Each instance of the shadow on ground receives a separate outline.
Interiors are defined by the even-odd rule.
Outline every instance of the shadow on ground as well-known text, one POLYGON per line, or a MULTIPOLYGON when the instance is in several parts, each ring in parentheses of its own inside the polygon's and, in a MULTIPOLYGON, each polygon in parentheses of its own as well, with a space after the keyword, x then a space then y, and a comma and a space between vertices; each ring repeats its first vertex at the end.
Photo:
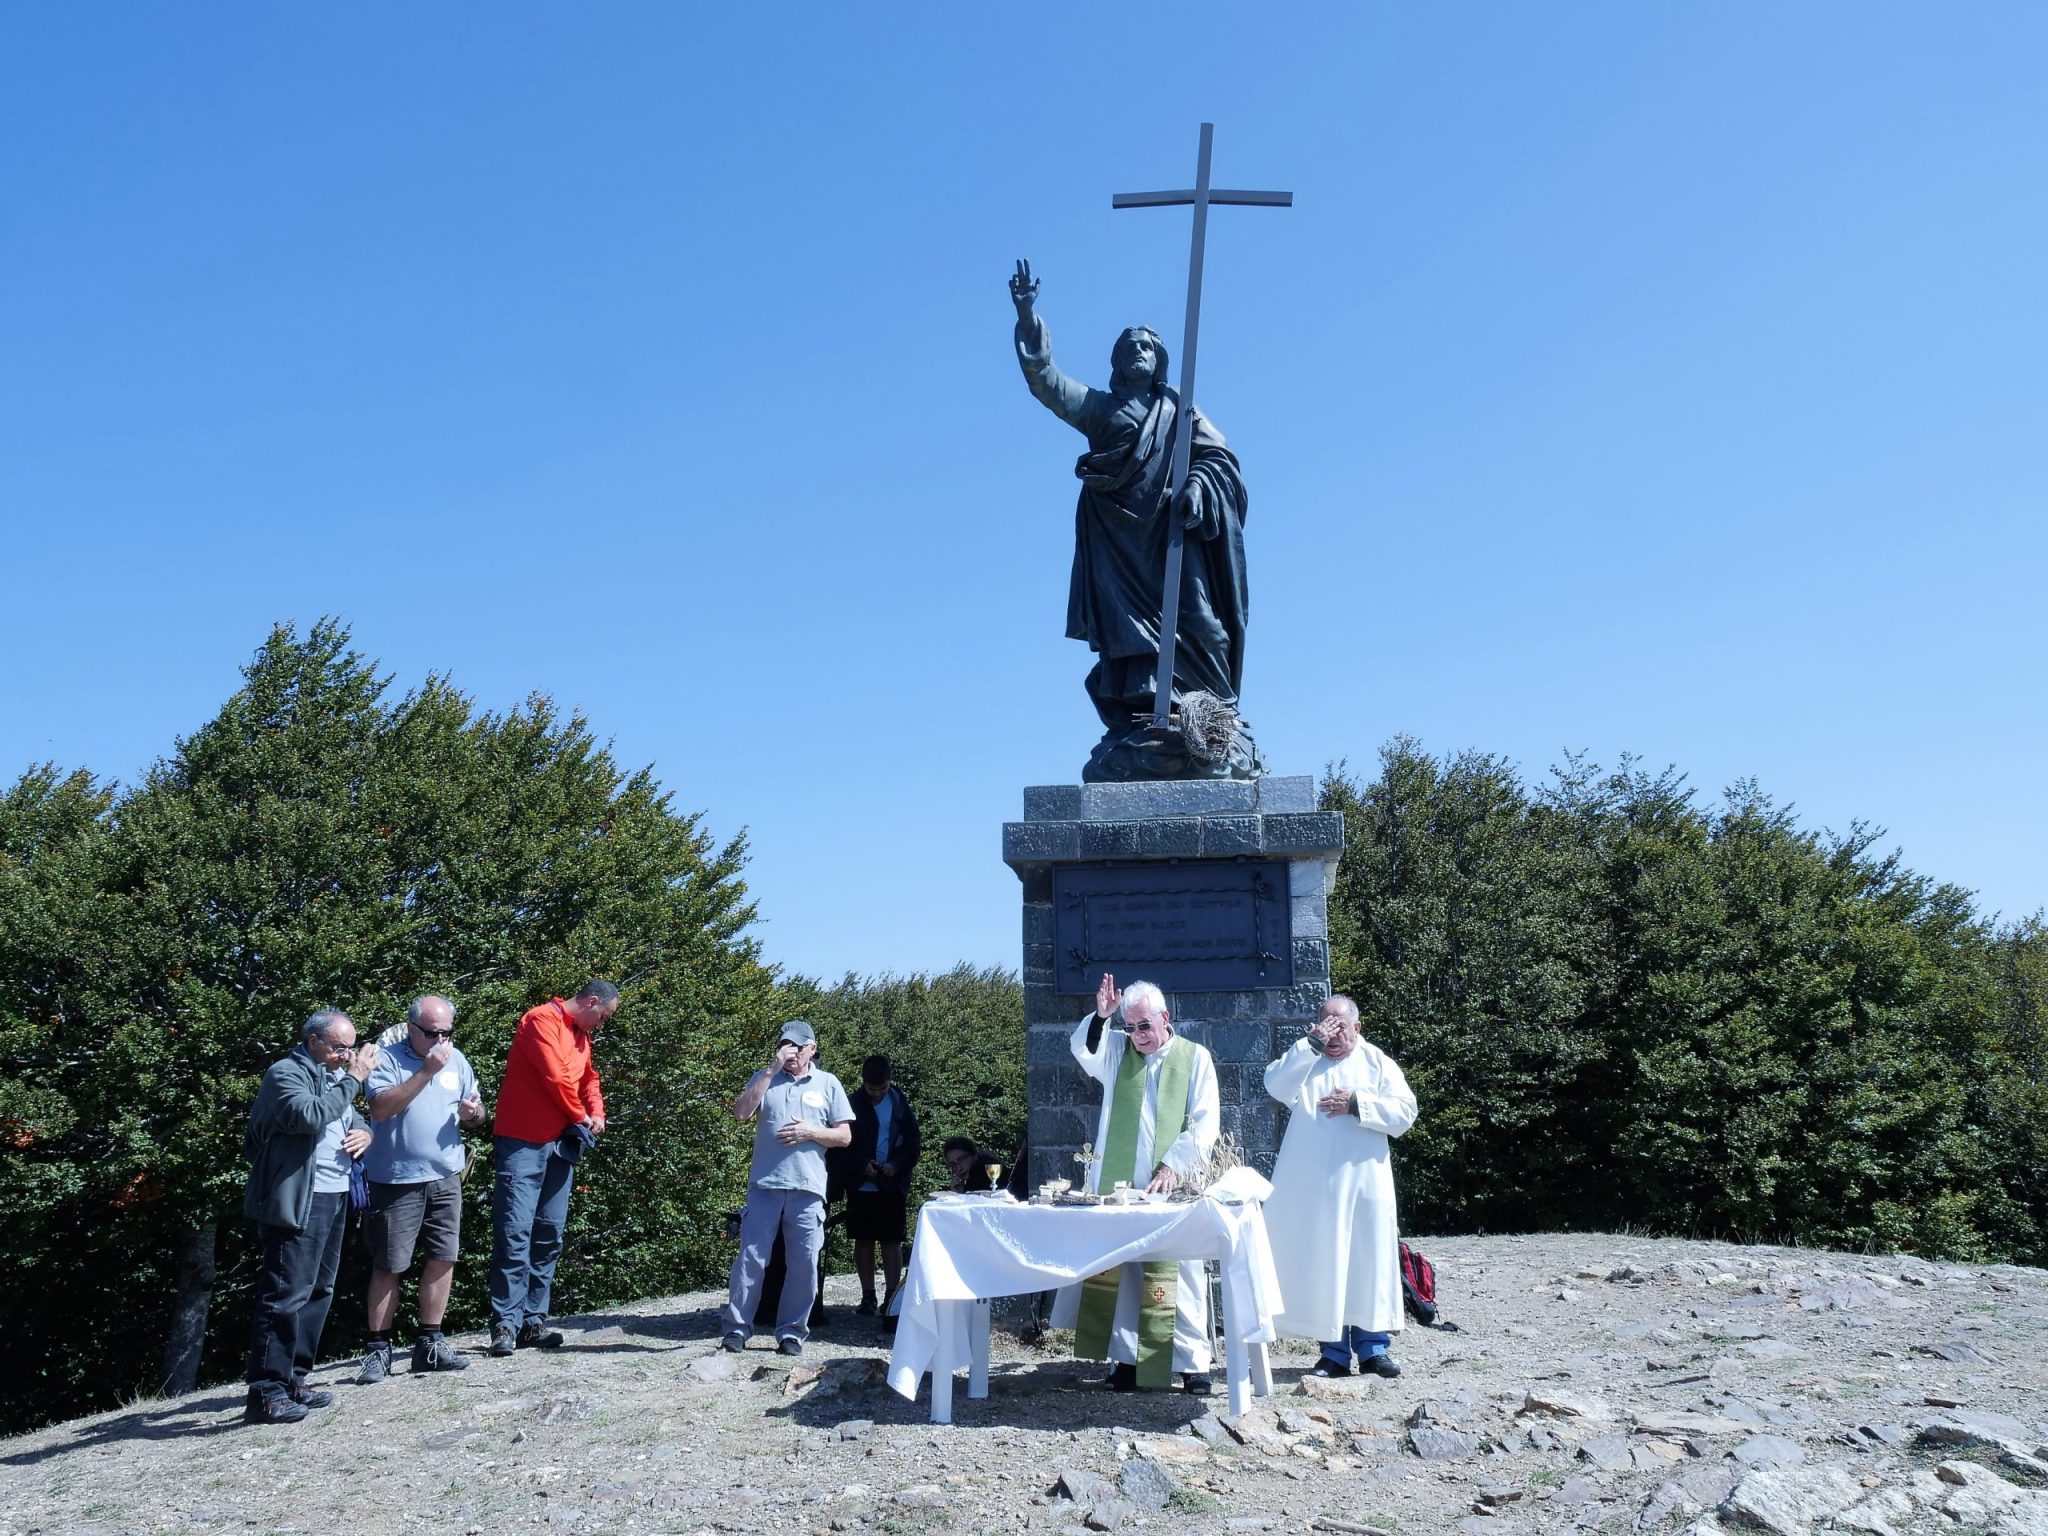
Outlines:
POLYGON ((0 1465, 31 1466, 71 1453, 106 1445, 142 1440, 190 1439, 218 1434, 241 1427, 240 1414, 245 1402, 245 1390, 239 1383, 231 1390, 200 1398, 187 1399, 159 1408, 132 1411, 78 1425, 65 1440, 0 1457, 0 1465))

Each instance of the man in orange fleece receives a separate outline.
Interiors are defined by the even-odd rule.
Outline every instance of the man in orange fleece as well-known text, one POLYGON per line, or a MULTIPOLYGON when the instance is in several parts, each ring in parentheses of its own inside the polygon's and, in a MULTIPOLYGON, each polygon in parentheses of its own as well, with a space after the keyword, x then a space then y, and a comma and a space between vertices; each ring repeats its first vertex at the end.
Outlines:
POLYGON ((509 1054, 494 1123, 493 1253, 490 1274, 492 1317, 491 1356, 510 1356, 519 1347, 559 1348, 564 1336, 546 1327, 553 1277, 560 1252, 575 1163, 605 1127, 604 1103, 592 1057, 592 1038, 619 1006, 618 988, 604 980, 590 980, 569 1000, 556 998, 523 1014, 509 1054))

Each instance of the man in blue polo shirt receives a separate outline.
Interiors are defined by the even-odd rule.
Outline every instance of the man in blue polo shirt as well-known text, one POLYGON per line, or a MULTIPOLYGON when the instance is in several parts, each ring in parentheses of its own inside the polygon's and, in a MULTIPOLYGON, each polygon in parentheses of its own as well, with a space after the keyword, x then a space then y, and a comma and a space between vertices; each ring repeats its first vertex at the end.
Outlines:
POLYGON ((485 1120, 476 1075, 452 1042, 455 1008, 449 998, 429 995, 410 1004, 403 1038, 391 1042, 364 1085, 375 1136, 364 1163, 370 1197, 364 1223, 372 1267, 366 1306, 370 1345, 357 1383, 384 1381, 392 1364, 391 1338, 400 1280, 419 1249, 424 1260, 419 1287, 419 1330, 410 1365, 414 1372, 460 1370, 469 1363, 446 1343, 442 1328, 458 1252, 462 1199, 461 1180, 468 1154, 460 1130, 485 1120))
POLYGON ((739 1251, 731 1272, 729 1304, 724 1319, 724 1349, 737 1352, 745 1347, 760 1298, 761 1284, 779 1230, 783 1239, 786 1271, 775 1324, 779 1351, 786 1355, 801 1355, 817 1287, 827 1181, 825 1150, 849 1145, 855 1113, 842 1084, 832 1073, 813 1067, 817 1039, 809 1023, 799 1020, 783 1025, 770 1065, 755 1073, 731 1108, 737 1121, 757 1121, 739 1251))

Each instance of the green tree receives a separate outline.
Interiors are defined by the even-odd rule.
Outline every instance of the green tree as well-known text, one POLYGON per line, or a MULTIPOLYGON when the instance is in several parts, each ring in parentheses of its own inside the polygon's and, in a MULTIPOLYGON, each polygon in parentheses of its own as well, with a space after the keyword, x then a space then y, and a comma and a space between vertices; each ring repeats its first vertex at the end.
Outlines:
MULTIPOLYGON (((712 1102, 767 1017, 774 981, 749 941, 741 839, 716 847, 696 816, 678 814, 648 772, 623 773, 584 723, 536 698, 506 716, 483 715, 441 678, 399 697, 333 622, 272 633, 223 710, 114 803, 106 818, 103 882, 83 924, 91 965, 64 1000, 47 1052, 68 1074, 30 1073, 31 1090, 62 1093, 73 1118, 60 1150, 90 1175, 65 1214, 92 1237, 49 1258, 51 1290, 32 1305, 24 1334, 49 1392, 31 1411, 77 1408, 144 1384, 142 1339, 168 1339, 160 1378, 172 1387, 236 1367, 246 1334, 251 1238, 239 1216, 242 1128, 256 1081, 315 1006, 343 1006, 367 1034, 396 1018, 410 995, 441 990, 458 1000, 458 1043, 493 1087, 520 1011, 595 974, 619 981, 625 1004, 599 1044, 612 1125, 573 1205, 560 1292, 568 1309, 704 1280, 718 1268, 716 1215, 736 1190, 745 1144, 712 1102), (95 1273, 118 1275, 125 1302, 113 1327, 84 1326, 95 1273)), ((485 1245, 470 1241, 454 1322, 480 1315, 485 1245)), ((488 1161, 468 1183, 471 1231, 487 1230, 488 1161)))
POLYGON ((2043 1242, 2043 1041, 2048 949, 2038 921, 1998 931, 1975 912, 1966 892, 1915 876, 1862 825, 1836 837, 1804 830, 1754 784, 1737 784, 1717 810, 1702 810, 1680 775, 1570 761, 1533 793, 1500 761, 1469 754, 1442 763, 1397 740, 1370 784, 1330 773, 1323 802, 1345 813, 1348 838, 1330 914, 1337 985, 1357 997, 1369 1032, 1404 1064, 1424 1112, 1396 1152, 1406 1213, 1436 1228, 1646 1225, 1657 1230, 1973 1256, 2039 1256, 2043 1242))
POLYGON ((1523 1227, 1562 1216, 1580 1182, 1587 1147, 1576 1120, 1584 1099, 1578 1083, 1602 1045, 1584 1021, 1607 964, 1597 914, 1587 898, 1599 872, 1570 818, 1532 803, 1504 762, 1474 753, 1440 764, 1403 738, 1385 749, 1378 779, 1361 785, 1338 768, 1325 777, 1321 803, 1345 814, 1346 845, 1331 906, 1335 986, 1358 1001, 1364 1032, 1399 1060, 1427 1111, 1398 1148, 1404 1209, 1421 1222, 1523 1227))

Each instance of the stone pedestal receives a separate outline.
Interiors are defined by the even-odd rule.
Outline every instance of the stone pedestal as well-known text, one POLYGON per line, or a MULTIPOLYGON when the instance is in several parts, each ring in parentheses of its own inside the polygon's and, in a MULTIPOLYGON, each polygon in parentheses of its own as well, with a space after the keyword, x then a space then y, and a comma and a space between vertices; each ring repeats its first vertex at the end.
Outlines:
POLYGON ((1177 1032, 1209 1048, 1218 1072, 1223 1131, 1236 1138, 1245 1161, 1270 1174, 1281 1131, 1280 1108, 1263 1091, 1263 1068, 1306 1029, 1330 994, 1327 902, 1343 841, 1342 817, 1316 809, 1314 780, 1303 775, 1243 781, 1167 781, 1030 787, 1025 790, 1023 819, 1003 826, 1003 858, 1022 880, 1023 976, 1027 1030, 1028 1120, 1032 1183, 1079 1174, 1072 1155, 1094 1135, 1102 1089, 1082 1074, 1069 1054, 1069 1034, 1093 1005, 1093 979, 1083 993, 1056 990, 1054 873, 1064 867, 1164 863, 1197 867, 1271 860, 1283 864, 1287 881, 1287 985, 1204 991, 1200 968, 1164 962, 1130 971, 1115 967, 1119 986, 1144 978, 1162 986, 1177 1032))

